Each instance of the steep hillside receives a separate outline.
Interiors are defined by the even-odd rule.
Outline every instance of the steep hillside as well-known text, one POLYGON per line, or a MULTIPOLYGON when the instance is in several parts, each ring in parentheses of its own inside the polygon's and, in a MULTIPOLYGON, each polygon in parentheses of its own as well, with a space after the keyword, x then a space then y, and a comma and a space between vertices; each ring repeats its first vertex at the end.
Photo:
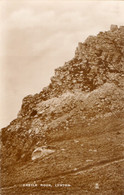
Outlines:
POLYGON ((84 43, 79 43, 76 49, 74 58, 55 70, 55 74, 51 79, 51 83, 38 94, 26 96, 23 100, 21 108, 16 119, 10 123, 7 127, 2 129, 1 133, 2 157, 2 178, 1 182, 2 186, 2 194, 28 194, 32 193, 37 194, 123 194, 122 167, 123 160, 124 119, 123 121, 124 112, 124 26, 119 27, 112 24, 110 30, 105 32, 101 32, 96 36, 89 36, 84 43), (58 184, 68 184, 68 186, 55 186, 58 184), (52 186, 42 186, 39 184, 48 184, 52 186), (27 183, 32 184, 32 186, 28 187, 27 183))

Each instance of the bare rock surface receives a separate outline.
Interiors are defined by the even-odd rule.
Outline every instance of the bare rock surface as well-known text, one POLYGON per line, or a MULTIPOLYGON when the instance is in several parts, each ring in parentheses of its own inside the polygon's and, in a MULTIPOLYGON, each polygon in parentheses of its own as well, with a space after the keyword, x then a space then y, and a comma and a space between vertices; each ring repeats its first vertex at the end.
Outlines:
POLYGON ((116 194, 120 195, 123 194, 123 182, 124 146, 123 142, 124 138, 124 64, 124 26, 112 25, 109 31, 101 32, 96 36, 89 36, 84 43, 79 43, 76 49, 74 58, 55 70, 55 74, 51 79, 51 83, 38 94, 28 96, 23 99, 21 108, 16 119, 11 122, 7 127, 2 129, 0 134, 1 140, 2 161, 1 166, 2 178, 1 182, 2 188, 2 195, 13 194, 66 194, 70 195, 81 194, 116 194))

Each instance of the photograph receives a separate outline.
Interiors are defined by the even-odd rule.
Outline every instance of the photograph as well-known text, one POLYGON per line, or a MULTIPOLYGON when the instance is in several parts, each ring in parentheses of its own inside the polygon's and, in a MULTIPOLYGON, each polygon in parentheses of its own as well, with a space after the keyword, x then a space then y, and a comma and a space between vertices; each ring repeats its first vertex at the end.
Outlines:
POLYGON ((22 0, 0 0, 0 195, 124 195, 124 85, 124 1, 111 0, 22 0))

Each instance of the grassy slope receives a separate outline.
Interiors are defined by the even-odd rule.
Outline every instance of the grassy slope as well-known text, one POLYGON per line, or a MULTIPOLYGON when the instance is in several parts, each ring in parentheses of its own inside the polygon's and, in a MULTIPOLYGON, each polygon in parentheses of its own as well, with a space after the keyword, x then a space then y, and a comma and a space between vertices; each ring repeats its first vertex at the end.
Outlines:
POLYGON ((48 156, 43 159, 38 159, 32 162, 32 161, 25 164, 18 164, 14 166, 7 170, 3 170, 2 177, 3 178, 2 183, 6 186, 12 186, 16 184, 18 185, 13 188, 7 188, 2 190, 2 195, 9 194, 29 194, 33 192, 33 194, 122 194, 123 192, 122 188, 123 188, 122 178, 123 174, 123 161, 112 163, 112 161, 118 160, 123 158, 123 144, 124 136, 123 132, 124 126, 123 113, 119 113, 108 117, 100 119, 97 119, 89 125, 82 123, 78 118, 75 125, 67 130, 62 131, 58 133, 58 131, 53 131, 49 132, 49 137, 47 140, 47 144, 56 148, 56 152, 48 156), (48 184, 52 184, 53 187, 30 187, 22 187, 22 183, 32 183, 35 181, 40 184, 43 183, 48 184), (54 187, 55 183, 63 183, 70 184, 72 187, 54 187), (95 183, 99 183, 99 189, 95 189, 95 183), (86 171, 80 173, 80 171, 86 169, 86 171))

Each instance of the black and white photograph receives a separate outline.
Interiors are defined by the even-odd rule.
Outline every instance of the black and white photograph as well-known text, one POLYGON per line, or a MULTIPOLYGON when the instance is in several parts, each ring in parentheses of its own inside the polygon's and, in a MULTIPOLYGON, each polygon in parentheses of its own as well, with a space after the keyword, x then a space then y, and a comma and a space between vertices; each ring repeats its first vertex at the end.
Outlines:
POLYGON ((79 0, 0 0, 0 174, 0 195, 124 195, 124 1, 112 0, 97 1, 79 0))

